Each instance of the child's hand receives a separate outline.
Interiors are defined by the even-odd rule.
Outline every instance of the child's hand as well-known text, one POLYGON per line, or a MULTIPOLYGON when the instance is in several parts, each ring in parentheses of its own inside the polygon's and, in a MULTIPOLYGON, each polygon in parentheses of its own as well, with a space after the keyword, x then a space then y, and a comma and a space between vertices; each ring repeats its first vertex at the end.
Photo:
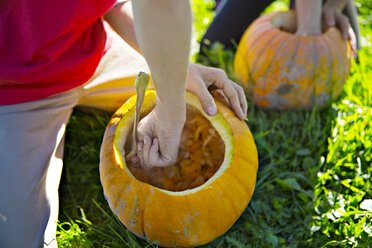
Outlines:
POLYGON ((138 128, 138 135, 139 141, 137 145, 137 156, 133 157, 132 162, 133 163, 140 166, 145 169, 153 167, 162 167, 171 165, 175 163, 177 159, 181 135, 185 120, 184 114, 182 114, 182 110, 180 110, 180 114, 177 118, 176 110, 174 113, 165 113, 166 110, 159 105, 156 105, 152 112, 140 121, 138 128), (170 119, 165 116, 170 114, 174 117, 174 121, 167 121, 170 119))
POLYGON ((351 46, 355 54, 356 50, 356 37, 354 32, 352 28, 351 27, 348 17, 342 13, 342 9, 343 9, 347 1, 345 0, 328 0, 325 4, 322 11, 322 15, 324 19, 325 23, 327 27, 333 27, 337 26, 340 30, 344 39, 346 40, 350 40, 351 46))
POLYGON ((217 111, 215 103, 213 98, 211 94, 208 90, 209 87, 213 87, 222 91, 223 94, 230 104, 230 106, 239 119, 243 120, 246 118, 247 108, 248 107, 245 94, 243 88, 239 85, 232 81, 228 79, 226 73, 221 69, 190 63, 189 67, 189 71, 187 81, 187 90, 188 90, 196 94, 199 98, 203 108, 205 112, 209 115, 214 115, 217 111))

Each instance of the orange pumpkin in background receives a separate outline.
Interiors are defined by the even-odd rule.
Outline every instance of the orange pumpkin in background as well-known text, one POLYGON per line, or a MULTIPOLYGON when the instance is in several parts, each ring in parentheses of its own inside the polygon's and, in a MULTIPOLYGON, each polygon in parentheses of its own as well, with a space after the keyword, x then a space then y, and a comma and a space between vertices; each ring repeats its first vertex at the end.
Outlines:
POLYGON ((264 15, 255 20, 248 28, 239 43, 234 60, 234 73, 240 80, 246 91, 256 104, 262 107, 272 109, 291 109, 296 108, 311 109, 315 104, 321 109, 341 94, 345 82, 349 74, 352 57, 351 47, 348 41, 343 40, 340 31, 334 27, 329 28, 320 35, 314 36, 299 36, 294 34, 296 30, 296 16, 295 11, 286 11, 282 12, 276 12, 264 15))
MULTIPOLYGON (((221 101, 216 99, 218 113, 214 116, 209 116, 205 114, 196 95, 187 92, 186 96, 187 108, 187 120, 182 135, 178 160, 175 165, 163 168, 156 168, 146 171, 133 167, 125 161, 125 155, 129 148, 127 140, 130 140, 134 117, 136 97, 132 97, 115 112, 106 129, 101 148, 100 159, 100 175, 105 195, 110 207, 124 225, 136 235, 162 246, 181 247, 190 247, 208 243, 226 232, 240 216, 249 203, 255 187, 258 164, 258 158, 257 149, 250 131, 245 122, 238 119, 230 108, 221 101)), ((155 107, 156 97, 154 91, 147 91, 141 110, 141 117, 146 115, 155 107)))

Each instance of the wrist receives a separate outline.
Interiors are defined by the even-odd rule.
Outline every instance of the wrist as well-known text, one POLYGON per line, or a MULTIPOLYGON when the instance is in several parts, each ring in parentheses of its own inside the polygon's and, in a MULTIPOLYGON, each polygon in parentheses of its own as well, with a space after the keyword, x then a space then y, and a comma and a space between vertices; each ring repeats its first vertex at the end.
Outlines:
POLYGON ((322 6, 322 2, 319 0, 296 0, 297 25, 297 29, 296 33, 300 35, 316 35, 321 34, 321 24, 322 6))
POLYGON ((156 102, 156 106, 155 108, 160 121, 167 127, 170 128, 174 128, 175 124, 177 126, 183 126, 186 120, 186 105, 185 92, 184 94, 180 96, 177 98, 170 97, 166 99, 165 100, 158 97, 157 96, 156 102))

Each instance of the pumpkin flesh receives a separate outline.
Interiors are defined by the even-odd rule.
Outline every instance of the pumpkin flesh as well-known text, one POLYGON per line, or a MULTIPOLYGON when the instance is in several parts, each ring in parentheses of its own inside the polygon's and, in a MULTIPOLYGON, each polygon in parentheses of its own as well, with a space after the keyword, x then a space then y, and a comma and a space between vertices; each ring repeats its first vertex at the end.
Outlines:
POLYGON ((194 188, 203 184, 216 173, 223 161, 225 148, 222 139, 207 119, 200 115, 194 107, 187 105, 187 121, 182 133, 178 158, 175 164, 167 167, 153 168, 146 170, 133 166, 127 160, 127 164, 130 171, 139 181, 144 182, 159 188, 174 191, 181 191, 194 188))

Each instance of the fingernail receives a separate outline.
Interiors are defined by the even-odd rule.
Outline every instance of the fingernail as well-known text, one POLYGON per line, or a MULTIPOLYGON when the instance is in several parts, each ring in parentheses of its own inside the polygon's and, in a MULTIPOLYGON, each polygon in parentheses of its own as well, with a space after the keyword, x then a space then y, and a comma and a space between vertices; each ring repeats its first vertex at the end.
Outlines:
POLYGON ((142 146, 139 142, 137 145, 137 147, 138 151, 142 151, 142 146))
POLYGON ((217 111, 216 107, 212 106, 208 108, 208 114, 210 115, 214 115, 218 112, 217 111))
POLYGON ((136 164, 139 160, 137 156, 136 155, 130 158, 130 159, 132 163, 136 164))

